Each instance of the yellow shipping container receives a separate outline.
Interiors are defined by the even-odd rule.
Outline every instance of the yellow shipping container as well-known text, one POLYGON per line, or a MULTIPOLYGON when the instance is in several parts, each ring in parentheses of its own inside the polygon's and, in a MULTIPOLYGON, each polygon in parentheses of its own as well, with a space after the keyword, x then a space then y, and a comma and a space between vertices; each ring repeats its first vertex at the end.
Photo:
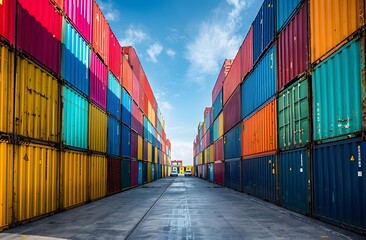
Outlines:
POLYGON ((88 183, 87 174, 87 161, 88 157, 85 153, 72 151, 61 152, 61 209, 65 209, 85 203, 87 200, 87 187, 88 183))
POLYGON ((148 150, 147 148, 148 152, 148 156, 147 160, 150 162, 152 162, 152 145, 149 141, 148 143, 148 150))
POLYGON ((152 164, 153 163, 149 162, 147 164, 147 182, 151 182, 152 178, 152 164))
POLYGON ((207 147, 204 151, 204 155, 203 164, 207 164, 208 163, 210 158, 209 154, 209 150, 207 147))
POLYGON ((90 195, 89 199, 91 200, 95 200, 106 196, 107 192, 107 159, 105 156, 99 155, 91 155, 90 157, 89 164, 90 162, 89 183, 90 195))
POLYGON ((13 97, 14 91, 13 87, 14 73, 14 52, 10 51, 7 47, 0 45, 0 110, 1 108, 0 117, 0 132, 7 133, 11 133, 13 129, 12 128, 12 119, 13 105, 13 97))
POLYGON ((210 147, 210 163, 214 163, 215 161, 214 157, 215 155, 215 150, 214 145, 213 143, 210 147))
POLYGON ((138 160, 143 160, 143 141, 142 137, 138 135, 138 154, 137 156, 138 160))
POLYGON ((199 155, 199 165, 202 165, 203 163, 202 152, 200 152, 199 155))
POLYGON ((154 149, 154 163, 158 163, 158 153, 159 155, 158 151, 159 151, 157 147, 154 147, 155 151, 154 149))
POLYGON ((59 152, 55 149, 39 145, 15 145, 14 172, 14 201, 13 205, 15 214, 14 218, 15 222, 19 222, 37 217, 57 211, 58 207, 58 186, 59 152))
POLYGON ((93 104, 89 104, 89 139, 88 141, 90 150, 105 153, 107 150, 107 129, 108 117, 106 113, 102 110, 93 104))
POLYGON ((15 130, 17 134, 31 138, 38 139, 45 141, 60 142, 60 109, 59 94, 61 85, 58 83, 57 79, 46 71, 29 60, 18 57, 16 90, 15 113, 15 130))
POLYGON ((341 43, 345 41, 349 36, 360 28, 365 22, 364 0, 310 0, 310 8, 311 52, 311 62, 313 63, 324 58, 340 47, 341 43))
POLYGON ((221 112, 218 117, 218 137, 221 138, 219 137, 223 136, 224 132, 223 127, 224 120, 223 116, 223 112, 221 112))
POLYGON ((12 159, 13 155, 13 146, 4 142, 0 142, 0 190, 1 188, 0 195, 0 231, 7 227, 11 223, 12 215, 12 210, 13 206, 12 206, 13 180, 13 163, 12 159))

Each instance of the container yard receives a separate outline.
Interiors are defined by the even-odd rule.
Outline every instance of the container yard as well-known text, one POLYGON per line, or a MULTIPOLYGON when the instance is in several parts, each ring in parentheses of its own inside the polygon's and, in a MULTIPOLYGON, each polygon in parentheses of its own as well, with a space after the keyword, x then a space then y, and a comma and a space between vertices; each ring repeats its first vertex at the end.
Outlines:
POLYGON ((9 239, 242 239, 364 239, 366 235, 366 81, 366 0, 309 0, 215 1, 129 2, 110 0, 0 0, 0 238, 9 239))

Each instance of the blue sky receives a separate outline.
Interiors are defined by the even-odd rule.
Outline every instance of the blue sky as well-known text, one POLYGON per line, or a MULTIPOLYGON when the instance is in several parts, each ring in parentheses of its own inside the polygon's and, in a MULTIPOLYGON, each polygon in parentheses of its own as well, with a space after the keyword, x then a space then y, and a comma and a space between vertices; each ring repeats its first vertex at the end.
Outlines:
POLYGON ((167 135, 172 144, 172 159, 182 159, 186 165, 192 165, 192 152, 193 140, 197 132, 198 123, 202 121, 204 108, 212 105, 211 93, 224 59, 229 58, 234 58, 236 53, 249 29, 263 1, 253 0, 125 0, 121 1, 115 0, 97 0, 98 3, 122 46, 130 45, 134 46, 148 78, 165 120, 167 135))

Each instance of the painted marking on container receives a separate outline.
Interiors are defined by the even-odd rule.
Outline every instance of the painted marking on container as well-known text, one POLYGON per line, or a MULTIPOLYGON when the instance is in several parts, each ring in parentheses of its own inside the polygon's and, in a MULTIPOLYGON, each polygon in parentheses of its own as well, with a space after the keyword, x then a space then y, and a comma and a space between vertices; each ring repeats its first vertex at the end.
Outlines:
POLYGON ((358 171, 358 177, 362 177, 362 171, 358 171))
POLYGON ((359 144, 358 149, 358 167, 361 168, 362 167, 361 160, 361 147, 359 144))
POLYGON ((354 161, 355 159, 353 155, 351 155, 350 160, 350 161, 354 161))

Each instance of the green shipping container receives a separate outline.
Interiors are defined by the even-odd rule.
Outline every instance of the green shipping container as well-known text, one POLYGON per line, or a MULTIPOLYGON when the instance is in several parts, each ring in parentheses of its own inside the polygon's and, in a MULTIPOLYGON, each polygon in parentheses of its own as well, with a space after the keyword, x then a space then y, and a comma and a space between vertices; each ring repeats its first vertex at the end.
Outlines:
POLYGON ((278 100, 278 126, 279 148, 282 150, 287 150, 302 147, 309 142, 309 112, 308 89, 308 81, 306 78, 302 78, 291 85, 285 89, 279 94, 278 100))
POLYGON ((127 159, 123 159, 122 161, 122 165, 121 178, 122 184, 121 182, 122 190, 123 190, 127 189, 131 187, 131 160, 127 159))

